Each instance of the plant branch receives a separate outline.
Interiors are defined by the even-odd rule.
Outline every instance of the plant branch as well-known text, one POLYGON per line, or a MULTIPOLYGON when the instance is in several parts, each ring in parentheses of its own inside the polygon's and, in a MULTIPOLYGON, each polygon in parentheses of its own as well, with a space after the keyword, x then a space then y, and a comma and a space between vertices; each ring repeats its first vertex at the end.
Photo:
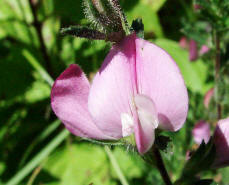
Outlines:
POLYGON ((33 24, 37 33, 40 44, 40 50, 46 63, 46 68, 47 70, 50 75, 50 76, 55 77, 53 76, 53 72, 52 70, 50 57, 49 57, 45 43, 42 33, 42 23, 38 20, 37 13, 37 4, 34 3, 33 0, 29 0, 29 4, 32 12, 33 17, 34 21, 33 19, 33 24))
POLYGON ((151 150, 153 150, 153 153, 156 160, 156 165, 161 175, 163 180, 166 185, 172 185, 172 183, 166 169, 160 153, 160 152, 157 147, 155 147, 151 150))
MULTIPOLYGON (((215 63, 215 82, 217 83, 219 81, 220 75, 220 38, 218 33, 216 30, 215 37, 216 50, 215 63)), ((220 103, 218 101, 217 103, 217 115, 218 119, 221 119, 221 112, 222 112, 220 103)))

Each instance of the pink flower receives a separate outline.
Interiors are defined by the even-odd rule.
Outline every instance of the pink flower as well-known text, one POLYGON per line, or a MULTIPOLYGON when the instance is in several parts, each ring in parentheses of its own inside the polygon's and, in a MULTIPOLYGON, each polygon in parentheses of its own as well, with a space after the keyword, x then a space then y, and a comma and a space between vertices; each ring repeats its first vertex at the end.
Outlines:
POLYGON ((212 165, 216 168, 224 167, 229 165, 229 116, 228 118, 218 121, 217 127, 216 127, 214 135, 214 141, 216 149, 216 158, 214 164, 212 165))
POLYGON ((194 141, 198 144, 201 144, 203 140, 205 140, 203 141, 207 144, 209 140, 211 135, 210 132, 210 128, 208 123, 202 120, 198 122, 197 122, 194 127, 192 131, 193 137, 194 137, 194 141))
POLYGON ((69 131, 76 135, 84 138, 116 140, 134 134, 137 147, 140 154, 143 154, 149 150, 154 142, 154 135, 155 129, 159 128, 172 131, 177 131, 182 127, 186 119, 188 108, 188 99, 187 90, 180 72, 176 64, 166 51, 147 41, 137 38, 134 34, 127 37, 120 43, 113 46, 106 58, 102 66, 95 76, 91 85, 89 83, 85 75, 78 65, 73 64, 58 77, 53 86, 51 94, 51 105, 53 110, 69 131))
POLYGON ((210 49, 205 45, 202 45, 199 52, 200 55, 203 55, 209 52, 210 49))

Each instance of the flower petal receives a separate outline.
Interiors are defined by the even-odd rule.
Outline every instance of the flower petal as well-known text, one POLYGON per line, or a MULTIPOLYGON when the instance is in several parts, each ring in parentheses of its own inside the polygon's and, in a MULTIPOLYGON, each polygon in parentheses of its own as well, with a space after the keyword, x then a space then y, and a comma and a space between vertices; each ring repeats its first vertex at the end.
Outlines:
POLYGON ((65 125, 68 130, 74 134, 78 136, 86 138, 103 139, 113 139, 105 135, 104 135, 102 131, 97 128, 92 119, 88 111, 87 104, 90 86, 88 81, 86 77, 82 71, 79 66, 73 64, 63 72, 57 79, 54 84, 52 88, 51 95, 51 105, 53 110, 58 117, 65 125))
POLYGON ((216 157, 214 162, 213 167, 217 168, 222 167, 228 166, 229 164, 229 116, 228 118, 220 120, 217 125, 216 129, 215 130, 214 137, 214 141, 216 149, 216 157))
POLYGON ((176 131, 181 128, 187 116, 188 106, 188 96, 186 87, 178 66, 176 64, 169 54, 162 49, 155 45, 147 41, 137 38, 136 41, 136 67, 137 75, 138 93, 146 95, 150 97, 153 101, 157 110, 158 114, 159 123, 159 127, 172 131, 176 131))
POLYGON ((113 137, 122 137, 122 130, 121 115, 126 113, 131 115, 131 104, 133 97, 133 95, 136 90, 135 79, 136 79, 135 70, 135 45, 133 37, 126 37, 122 42, 116 45, 111 49, 98 73, 95 76, 90 91, 88 104, 91 115, 95 118, 95 122, 100 129, 105 133, 113 137))
POLYGON ((154 102, 148 97, 144 95, 139 95, 139 94, 135 96, 134 100, 137 111, 137 115, 138 115, 135 119, 135 124, 136 122, 135 129, 135 138, 138 150, 140 154, 144 154, 145 153, 151 148, 153 144, 155 139, 155 135, 154 132, 158 125, 157 111, 154 102))

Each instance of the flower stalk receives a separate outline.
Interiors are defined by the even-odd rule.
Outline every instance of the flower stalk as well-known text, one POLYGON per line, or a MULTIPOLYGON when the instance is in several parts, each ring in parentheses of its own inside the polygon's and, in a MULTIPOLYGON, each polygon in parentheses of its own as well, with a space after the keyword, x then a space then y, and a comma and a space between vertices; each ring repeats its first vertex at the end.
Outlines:
POLYGON ((168 185, 172 185, 172 183, 169 176, 164 163, 161 155, 160 152, 157 147, 154 147, 152 150, 153 153, 156 160, 155 162, 156 166, 158 169, 165 184, 168 185))
MULTIPOLYGON (((219 81, 220 75, 220 37, 218 32, 216 30, 215 37, 216 50, 215 63, 215 82, 217 83, 219 81)), ((218 120, 221 119, 222 109, 220 104, 221 103, 217 101, 217 116, 218 120)))
POLYGON ((49 74, 53 77, 53 72, 51 64, 51 60, 48 54, 47 48, 46 47, 44 38, 42 34, 42 23, 38 20, 37 13, 37 4, 34 3, 33 0, 29 0, 29 4, 33 17, 33 25, 37 33, 40 45, 40 50, 43 56, 44 60, 46 63, 46 68, 49 74))

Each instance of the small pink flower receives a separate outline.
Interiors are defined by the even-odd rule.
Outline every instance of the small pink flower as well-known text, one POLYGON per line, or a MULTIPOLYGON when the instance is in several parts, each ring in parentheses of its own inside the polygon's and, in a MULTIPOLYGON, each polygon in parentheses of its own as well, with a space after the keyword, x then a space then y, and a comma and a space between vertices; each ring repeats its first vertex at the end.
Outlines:
POLYGON ((198 50, 198 46, 196 41, 191 39, 192 40, 189 40, 185 37, 183 35, 179 41, 179 43, 180 47, 184 49, 188 49, 189 51, 189 59, 190 61, 194 61, 198 59, 199 55, 201 56, 209 52, 210 50, 206 45, 202 45, 200 49, 201 50, 198 50))
POLYGON ((203 140, 206 143, 208 143, 209 140, 211 135, 210 132, 210 128, 208 123, 202 120, 198 122, 197 122, 194 127, 192 131, 193 137, 194 137, 194 141, 198 144, 201 144, 203 140))
POLYGON ((209 52, 210 49, 205 45, 202 45, 199 52, 200 55, 203 55, 209 52))
POLYGON ((225 167, 229 165, 229 116, 228 118, 218 121, 217 127, 216 127, 214 135, 214 141, 216 149, 216 158, 214 163, 213 166, 214 167, 216 168, 225 167))
POLYGON ((208 108, 209 106, 209 104, 214 94, 214 88, 212 88, 208 90, 204 97, 204 104, 205 108, 208 108))
POLYGON ((51 98, 51 105, 53 110, 69 131, 76 135, 84 138, 116 140, 134 134, 137 147, 140 154, 143 154, 149 150, 154 142, 154 135, 155 129, 159 128, 172 131, 177 131, 182 127, 186 119, 188 108, 188 99, 187 90, 183 79, 179 69, 174 61, 167 52, 153 44, 142 39, 138 38, 134 34, 126 37, 121 43, 113 45, 102 66, 95 76, 91 85, 89 83, 85 75, 78 65, 73 64, 62 73, 57 79, 52 87, 51 98))

